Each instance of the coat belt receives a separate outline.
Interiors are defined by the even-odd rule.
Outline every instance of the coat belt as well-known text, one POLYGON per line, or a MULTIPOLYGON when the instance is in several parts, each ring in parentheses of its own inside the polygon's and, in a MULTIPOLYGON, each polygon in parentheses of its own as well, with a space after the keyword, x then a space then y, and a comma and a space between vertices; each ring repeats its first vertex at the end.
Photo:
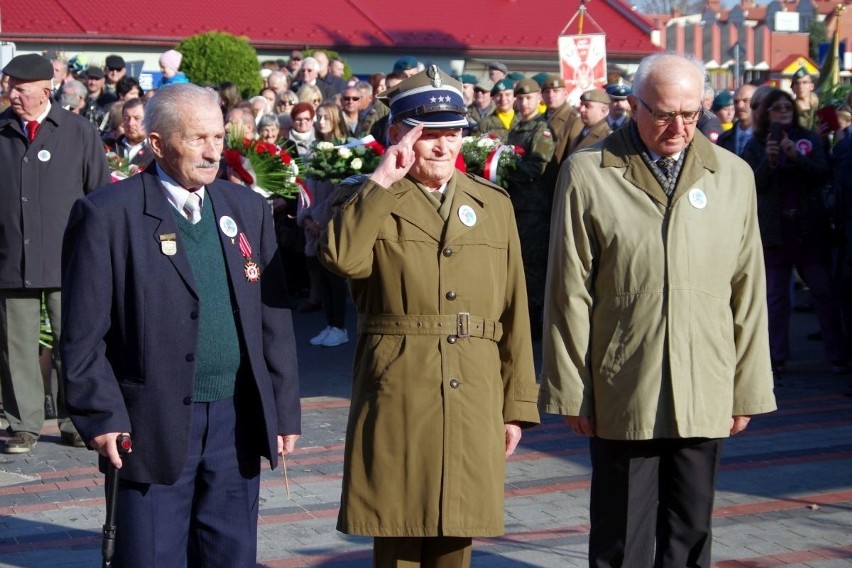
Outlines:
POLYGON ((358 334, 403 335, 453 335, 460 339, 473 337, 499 341, 502 336, 502 323, 472 315, 467 312, 461 312, 451 315, 404 315, 382 314, 363 314, 358 317, 358 334))

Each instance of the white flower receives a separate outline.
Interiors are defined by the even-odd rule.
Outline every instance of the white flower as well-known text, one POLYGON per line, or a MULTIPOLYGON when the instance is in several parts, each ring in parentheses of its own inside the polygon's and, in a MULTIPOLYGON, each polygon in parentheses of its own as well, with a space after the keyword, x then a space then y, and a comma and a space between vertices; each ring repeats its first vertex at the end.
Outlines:
POLYGON ((316 144, 316 149, 322 151, 330 151, 334 149, 334 147, 333 143, 324 141, 321 141, 316 144))
POLYGON ((338 155, 343 159, 347 159, 352 156, 352 151, 348 148, 342 147, 338 149, 338 155))
POLYGON ((355 158, 351 161, 350 165, 352 169, 356 171, 360 170, 363 165, 363 161, 359 158, 355 158))
POLYGON ((299 169, 297 163, 293 160, 290 164, 294 176, 298 176, 299 172, 299 169))
POLYGON ((477 146, 485 148, 493 148, 496 144, 498 142, 488 137, 483 137, 477 142, 477 146))

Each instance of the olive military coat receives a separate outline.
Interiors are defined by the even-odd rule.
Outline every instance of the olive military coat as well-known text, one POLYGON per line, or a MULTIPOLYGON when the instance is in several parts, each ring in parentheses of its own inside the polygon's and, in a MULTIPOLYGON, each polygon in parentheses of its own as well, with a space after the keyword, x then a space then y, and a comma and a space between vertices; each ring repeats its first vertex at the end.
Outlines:
POLYGON ((383 536, 490 536, 502 534, 505 463, 504 423, 516 421, 527 427, 539 421, 525 286, 515 220, 510 201, 502 190, 479 179, 456 172, 448 185, 455 186, 451 212, 446 223, 409 177, 386 188, 368 181, 339 207, 320 246, 320 260, 331 270, 349 278, 359 320, 350 413, 346 441, 343 488, 338 529, 349 534, 383 536))

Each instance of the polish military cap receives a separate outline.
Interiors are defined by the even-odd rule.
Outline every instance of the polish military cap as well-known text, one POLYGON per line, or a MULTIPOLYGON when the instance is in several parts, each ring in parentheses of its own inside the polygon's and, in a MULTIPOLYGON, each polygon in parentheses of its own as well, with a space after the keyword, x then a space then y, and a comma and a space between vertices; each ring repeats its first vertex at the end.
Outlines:
POLYGON ((377 98, 390 108, 390 123, 400 122, 412 126, 421 124, 428 128, 462 128, 470 126, 467 117, 468 112, 463 97, 461 83, 434 65, 401 82, 380 94, 377 98))
POLYGON ((534 93, 537 93, 541 91, 539 84, 533 79, 528 78, 520 81, 514 86, 514 95, 522 95, 534 93))
POLYGON ((511 80, 516 83, 526 78, 526 77, 523 73, 515 71, 516 72, 507 73, 506 78, 512 79, 511 80))
POLYGON ((628 95, 632 94, 632 89, 630 86, 623 84, 611 84, 606 87, 606 92, 612 100, 625 100, 628 95))
POLYGON ((565 83, 563 79, 558 75, 554 74, 548 74, 545 79, 541 82, 541 86, 542 90, 548 89, 552 89, 561 88, 565 87, 565 83))
POLYGON ((609 95, 602 89, 593 89, 583 93, 580 97, 580 102, 595 102, 605 104, 610 104, 611 100, 609 95))
POLYGON ((514 82, 510 79, 504 78, 499 81, 495 83, 491 90, 491 95, 493 96, 502 91, 513 90, 514 86, 514 82))
POLYGON ((733 94, 728 91, 722 91, 715 96, 710 110, 714 112, 722 108, 734 105, 733 94))
POLYGON ((3 69, 2 72, 10 77, 23 81, 30 81, 51 80, 53 77, 53 68, 51 62, 43 56, 36 54, 27 54, 23 55, 19 55, 11 59, 3 69))
POLYGON ((459 76, 459 81, 463 84, 467 84, 476 85, 477 83, 477 79, 475 75, 469 74, 463 74, 459 76))

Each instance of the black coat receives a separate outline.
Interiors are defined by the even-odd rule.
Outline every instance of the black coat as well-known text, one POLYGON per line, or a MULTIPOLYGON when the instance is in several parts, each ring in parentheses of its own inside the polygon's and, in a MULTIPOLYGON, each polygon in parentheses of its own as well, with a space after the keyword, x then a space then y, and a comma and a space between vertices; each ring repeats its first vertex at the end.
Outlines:
MULTIPOLYGON (((198 312, 201 308, 192 272, 169 201, 152 168, 77 201, 71 214, 63 248, 63 330, 60 344, 65 376, 67 406, 73 422, 86 441, 106 432, 132 432, 133 454, 122 469, 122 479, 143 483, 174 483, 183 469, 188 444, 196 362, 192 357, 200 340, 198 312), (161 235, 177 236, 176 249, 170 256, 162 250, 161 235)), ((245 275, 246 261, 236 240, 219 231, 232 293, 234 313, 241 341, 242 363, 234 396, 237 409, 236 439, 247 452, 268 457, 274 466, 277 462, 276 434, 295 434, 301 432, 296 348, 270 210, 265 200, 249 188, 218 180, 206 186, 205 208, 210 203, 220 227, 222 217, 231 217, 252 248, 252 260, 261 267, 260 281, 248 281, 245 275)))
POLYGON ((0 236, 0 288, 10 289, 33 288, 59 288, 61 284, 60 269, 60 252, 63 233, 74 201, 110 180, 107 162, 97 129, 88 121, 53 104, 42 124, 33 143, 28 143, 19 118, 10 108, 0 114, 0 236))

